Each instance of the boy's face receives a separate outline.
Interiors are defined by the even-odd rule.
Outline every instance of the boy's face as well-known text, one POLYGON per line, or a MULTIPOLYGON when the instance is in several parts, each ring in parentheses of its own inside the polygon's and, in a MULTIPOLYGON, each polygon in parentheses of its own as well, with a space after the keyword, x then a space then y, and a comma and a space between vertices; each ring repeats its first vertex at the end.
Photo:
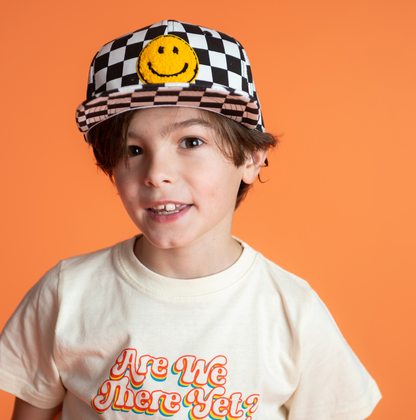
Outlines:
POLYGON ((118 192, 130 217, 151 244, 162 249, 188 247, 206 241, 221 240, 221 238, 230 238, 232 221, 238 189, 242 178, 247 184, 254 181, 247 164, 237 167, 225 158, 216 144, 216 133, 213 127, 203 119, 203 111, 192 108, 178 107, 157 107, 141 110, 133 118, 128 129, 127 142, 128 168, 124 159, 120 159, 113 172, 118 192))

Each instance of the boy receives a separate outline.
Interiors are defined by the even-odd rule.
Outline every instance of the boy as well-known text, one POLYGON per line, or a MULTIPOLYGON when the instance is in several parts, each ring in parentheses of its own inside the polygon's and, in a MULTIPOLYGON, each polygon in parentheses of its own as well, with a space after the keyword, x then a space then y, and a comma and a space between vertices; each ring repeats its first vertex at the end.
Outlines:
POLYGON ((281 269, 231 235, 232 216, 258 175, 277 139, 265 132, 247 55, 241 45, 229 36, 210 29, 174 21, 163 21, 119 38, 103 46, 92 62, 86 101, 77 109, 77 124, 92 146, 98 165, 114 180, 125 209, 142 234, 107 249, 62 261, 30 290, 4 329, 0 343, 0 387, 17 396, 13 419, 52 419, 59 411, 62 419, 137 418, 137 414, 153 415, 157 420, 169 415, 177 419, 285 419, 298 420, 329 419, 360 420, 369 416, 381 396, 377 387, 342 337, 328 311, 307 283, 281 269))

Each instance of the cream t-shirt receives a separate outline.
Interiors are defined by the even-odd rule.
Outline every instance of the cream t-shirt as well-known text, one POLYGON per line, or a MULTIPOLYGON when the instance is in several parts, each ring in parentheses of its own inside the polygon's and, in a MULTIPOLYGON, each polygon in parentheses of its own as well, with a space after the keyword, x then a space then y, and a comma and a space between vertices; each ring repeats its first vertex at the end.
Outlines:
POLYGON ((0 338, 0 388, 40 408, 52 408, 63 401, 62 420, 100 419, 137 419, 138 414, 153 415, 154 420, 170 416, 175 420, 195 419, 324 420, 359 420, 368 417, 381 397, 377 386, 343 338, 326 307, 306 282, 280 268, 244 243, 242 255, 236 263, 223 272, 199 279, 181 280, 161 276, 144 267, 132 252, 136 237, 109 248, 62 261, 48 272, 27 294, 5 327, 0 338))

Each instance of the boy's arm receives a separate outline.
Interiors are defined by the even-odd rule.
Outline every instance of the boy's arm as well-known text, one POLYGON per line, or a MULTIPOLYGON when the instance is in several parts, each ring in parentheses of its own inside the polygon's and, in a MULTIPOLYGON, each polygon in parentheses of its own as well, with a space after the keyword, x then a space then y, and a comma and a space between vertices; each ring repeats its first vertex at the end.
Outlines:
POLYGON ((50 409, 44 409, 38 408, 16 397, 12 420, 51 420, 55 419, 56 415, 61 411, 62 404, 50 409))

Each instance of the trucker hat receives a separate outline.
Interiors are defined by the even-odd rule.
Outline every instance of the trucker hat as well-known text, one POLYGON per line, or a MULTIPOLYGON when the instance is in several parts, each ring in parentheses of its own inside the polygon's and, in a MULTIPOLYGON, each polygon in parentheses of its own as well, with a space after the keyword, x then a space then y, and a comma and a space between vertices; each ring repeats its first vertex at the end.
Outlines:
POLYGON ((265 131, 259 102, 254 83, 249 59, 242 45, 229 35, 204 27, 172 20, 165 20, 120 37, 104 45, 93 58, 90 69, 87 92, 87 99, 76 109, 76 124, 87 140, 89 129, 103 121, 120 113, 141 108, 160 106, 178 106, 193 107, 218 113, 234 120, 251 129, 265 131))

